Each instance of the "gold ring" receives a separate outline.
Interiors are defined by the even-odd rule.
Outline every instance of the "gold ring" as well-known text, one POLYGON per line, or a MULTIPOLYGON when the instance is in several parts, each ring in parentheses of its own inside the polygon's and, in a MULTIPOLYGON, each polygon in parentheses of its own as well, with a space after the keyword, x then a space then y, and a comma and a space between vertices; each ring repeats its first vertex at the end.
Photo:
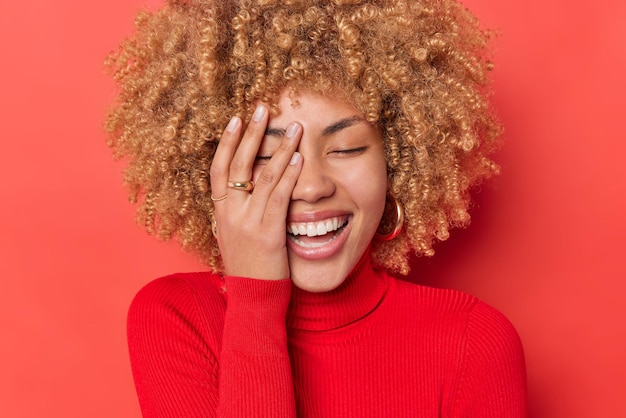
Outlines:
POLYGON ((239 182, 233 181, 229 181, 227 185, 230 188, 237 190, 250 192, 254 189, 255 185, 253 181, 245 181, 239 182))
POLYGON ((218 198, 214 197, 211 193, 210 195, 210 198, 213 202, 225 200, 227 198, 227 194, 224 195, 218 198))

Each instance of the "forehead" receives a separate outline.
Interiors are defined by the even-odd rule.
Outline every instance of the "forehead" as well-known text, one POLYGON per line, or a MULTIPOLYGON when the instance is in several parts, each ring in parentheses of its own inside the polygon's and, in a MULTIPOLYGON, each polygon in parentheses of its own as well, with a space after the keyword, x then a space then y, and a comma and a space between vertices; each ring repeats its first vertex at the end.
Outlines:
POLYGON ((333 123, 340 119, 356 116, 363 117, 362 112, 339 96, 332 96, 325 94, 303 90, 296 91, 287 89, 279 95, 278 105, 279 113, 270 119, 270 126, 277 124, 287 124, 293 121, 297 121, 302 124, 321 125, 326 125, 329 123, 333 123))

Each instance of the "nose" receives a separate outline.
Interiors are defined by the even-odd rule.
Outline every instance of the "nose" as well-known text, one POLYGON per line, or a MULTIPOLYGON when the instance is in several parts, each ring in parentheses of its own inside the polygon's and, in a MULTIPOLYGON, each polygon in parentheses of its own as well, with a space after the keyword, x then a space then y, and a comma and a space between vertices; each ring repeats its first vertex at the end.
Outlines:
POLYGON ((303 157, 303 165, 292 194, 292 200, 300 200, 309 203, 314 203, 326 197, 330 197, 335 191, 335 183, 327 170, 324 169, 323 165, 314 158, 308 159, 303 157))

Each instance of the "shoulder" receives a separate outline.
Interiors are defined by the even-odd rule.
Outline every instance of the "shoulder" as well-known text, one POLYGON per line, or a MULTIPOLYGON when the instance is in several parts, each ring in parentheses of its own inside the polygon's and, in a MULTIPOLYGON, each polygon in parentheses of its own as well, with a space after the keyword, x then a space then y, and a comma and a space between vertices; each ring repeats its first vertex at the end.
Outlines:
POLYGON ((472 416, 493 416, 526 417, 526 376, 525 361, 522 343, 516 330, 510 321, 499 311, 483 302, 477 300, 468 315, 467 323, 462 353, 459 364, 455 408, 472 416))
POLYGON ((477 301, 468 316, 465 340, 464 361, 465 374, 472 376, 490 375, 503 375, 521 382, 525 380, 525 363, 522 343, 516 329, 506 316, 496 309, 481 301, 477 301))
POLYGON ((491 340, 493 344, 501 344, 505 346, 516 347, 522 348, 518 334, 513 325, 505 315, 493 307, 477 299, 469 313, 468 320, 468 334, 473 335, 475 340, 485 340, 485 342, 491 340))
POLYGON ((469 314, 480 301, 475 297, 466 293, 457 290, 429 287, 398 279, 393 279, 391 288, 394 296, 394 304, 398 304, 412 311, 421 318, 434 319, 447 319, 465 322, 469 314))
POLYGON ((171 408, 198 403, 208 404, 215 403, 216 381, 213 377, 217 375, 225 306, 224 296, 221 290, 221 277, 209 273, 186 273, 171 275, 154 280, 143 287, 135 296, 128 311, 127 334, 130 362, 140 403, 145 416, 172 415, 171 408), (172 395, 182 403, 171 403, 172 395))
POLYGON ((458 338, 459 345, 464 346, 465 354, 482 350, 486 353, 490 353, 496 350, 504 350, 517 357, 521 354, 521 344, 518 334, 511 322, 498 310, 472 295, 457 290, 428 287, 395 279, 396 295, 394 302, 406 308, 416 320, 426 322, 432 326, 447 331, 450 338, 454 334, 458 338))
MULTIPOLYGON (((206 272, 198 273, 179 273, 159 278, 150 282, 140 289, 133 299, 128 312, 127 325, 129 344, 140 343, 144 340, 150 338, 162 341, 166 341, 175 334, 180 337, 181 333, 190 336, 199 337, 203 339, 216 340, 221 333, 226 303, 221 276, 206 272)), ((210 346, 218 342, 213 340, 210 346)))
POLYGON ((513 325, 500 311, 469 294, 455 290, 433 288, 397 280, 397 293, 401 296, 395 299, 406 305, 413 305, 410 312, 414 322, 421 323, 428 336, 439 336, 431 339, 437 350, 447 361, 447 378, 449 382, 448 389, 444 390, 444 407, 452 411, 451 416, 474 416, 479 417, 496 416, 519 417, 525 416, 526 402, 526 379, 524 355, 521 341, 513 325))
POLYGON ((197 304, 201 301, 207 300, 219 303, 225 301, 223 279, 218 275, 207 272, 197 272, 195 273, 178 273, 166 276, 153 280, 140 289, 133 299, 131 306, 131 311, 148 306, 153 309, 157 305, 179 306, 184 305, 197 304))

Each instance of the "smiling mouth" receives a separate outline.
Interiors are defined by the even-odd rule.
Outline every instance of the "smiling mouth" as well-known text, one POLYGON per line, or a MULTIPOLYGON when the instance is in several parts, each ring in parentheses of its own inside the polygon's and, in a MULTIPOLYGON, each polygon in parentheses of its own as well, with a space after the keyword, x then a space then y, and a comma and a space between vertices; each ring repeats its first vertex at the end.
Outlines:
POLYGON ((306 248, 319 248, 333 241, 345 228, 348 223, 348 216, 330 218, 319 222, 289 223, 287 226, 288 237, 291 241, 300 246, 306 248))

